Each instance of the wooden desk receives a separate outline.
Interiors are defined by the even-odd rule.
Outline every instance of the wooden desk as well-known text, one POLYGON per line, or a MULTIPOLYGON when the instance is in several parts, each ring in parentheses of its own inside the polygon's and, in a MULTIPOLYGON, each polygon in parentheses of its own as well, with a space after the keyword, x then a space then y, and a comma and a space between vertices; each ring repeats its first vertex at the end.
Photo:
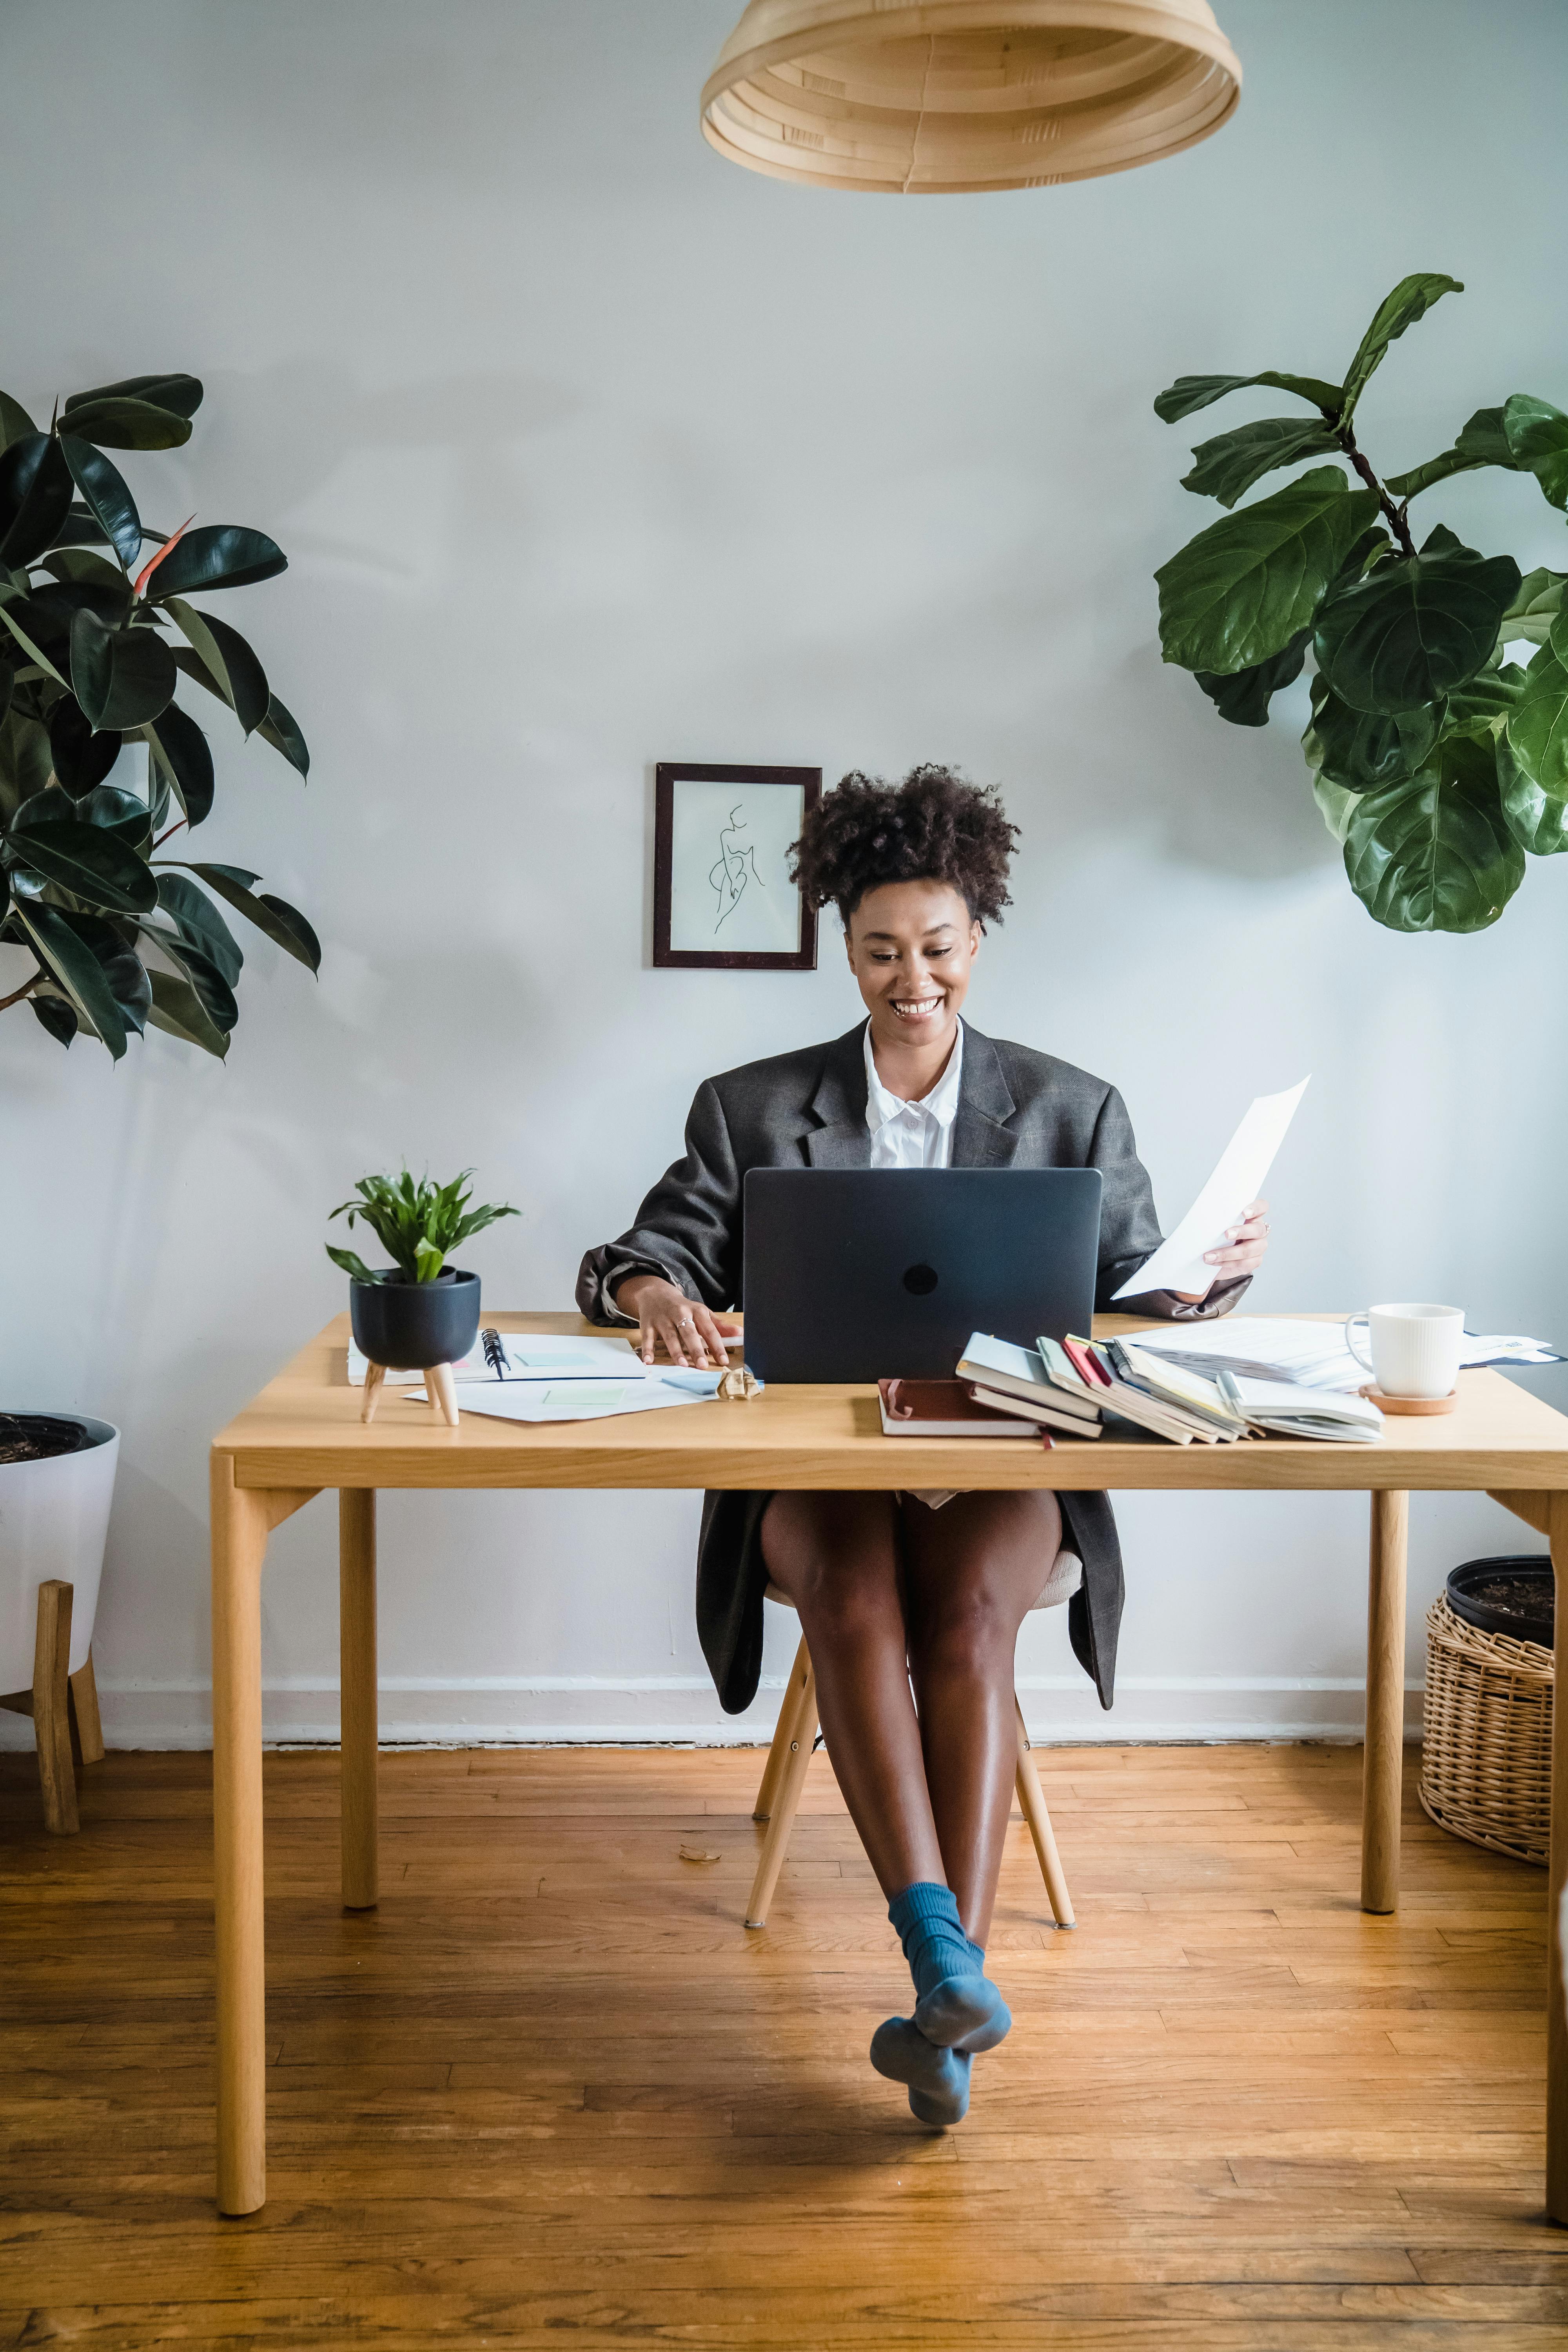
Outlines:
MULTIPOLYGON (((377 1902, 374 1491, 380 1488, 889 1488, 899 1486, 1196 1490, 1358 1489, 1372 1496, 1362 1902, 1369 1912, 1392 1912, 1397 1901, 1408 1496, 1411 1490, 1486 1490, 1550 1539, 1560 1589, 1568 1561, 1568 1420, 1494 1371, 1462 1374, 1458 1408, 1447 1417, 1391 1419, 1377 1447, 1279 1441, 1181 1447, 1137 1437, 1060 1444, 1051 1453, 1003 1441, 883 1439, 872 1388, 776 1387, 752 1401, 574 1424, 525 1425, 466 1414, 456 1430, 394 1390, 367 1428, 346 1375, 347 1316, 328 1326, 214 1441, 211 1456, 218 2071, 218 2206, 225 2214, 250 2213, 265 2201, 264 1967, 259 1586, 268 1532, 326 1487, 340 1492, 342 1902, 353 1909, 377 1902)), ((1568 2224, 1568 2051, 1558 1912, 1568 1867, 1568 1707, 1555 1716, 1549 2001, 1547 2204, 1551 2218, 1568 2224)), ((573 1333, 592 1329, 574 1315, 496 1314, 500 1328, 573 1333)), ((1130 1318, 1102 1318, 1097 1334, 1147 1328, 1130 1318)))

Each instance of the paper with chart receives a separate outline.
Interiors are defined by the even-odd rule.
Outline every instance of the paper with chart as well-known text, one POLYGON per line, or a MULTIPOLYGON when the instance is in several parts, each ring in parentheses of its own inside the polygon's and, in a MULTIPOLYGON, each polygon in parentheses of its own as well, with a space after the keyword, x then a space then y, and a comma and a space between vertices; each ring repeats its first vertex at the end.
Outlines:
POLYGON ((1305 1078, 1289 1090, 1255 1099, 1187 1215, 1148 1261, 1113 1294, 1113 1301, 1162 1289, 1192 1294, 1206 1293, 1215 1279, 1215 1270, 1204 1263, 1205 1253, 1223 1244, 1227 1228, 1239 1221, 1242 1211, 1258 1193, 1310 1079, 1305 1078))
MULTIPOLYGON (((518 1332, 500 1334, 486 1329, 468 1354, 451 1366, 457 1384, 509 1382, 546 1378, 557 1381, 641 1380, 645 1367, 623 1338, 518 1332), (495 1349, 486 1349, 487 1338, 496 1341, 495 1349)), ((367 1360, 351 1340, 348 1352, 348 1378, 351 1385, 363 1385, 367 1360)), ((389 1385, 424 1384, 423 1370, 389 1369, 384 1376, 389 1385)))

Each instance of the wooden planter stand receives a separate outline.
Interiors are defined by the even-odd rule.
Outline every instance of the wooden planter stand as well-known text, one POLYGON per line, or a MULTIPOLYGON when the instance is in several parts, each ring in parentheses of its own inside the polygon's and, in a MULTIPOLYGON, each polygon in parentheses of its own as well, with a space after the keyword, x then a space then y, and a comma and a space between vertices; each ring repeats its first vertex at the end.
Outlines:
POLYGON ((0 1708, 33 1717, 46 1828, 55 1833, 76 1833, 79 1827, 73 1763, 73 1737, 83 1765, 100 1761, 105 1755, 91 1655, 73 1676, 68 1671, 73 1591, 70 1582, 50 1579, 38 1587, 34 1677, 31 1689, 0 1696, 0 1708))

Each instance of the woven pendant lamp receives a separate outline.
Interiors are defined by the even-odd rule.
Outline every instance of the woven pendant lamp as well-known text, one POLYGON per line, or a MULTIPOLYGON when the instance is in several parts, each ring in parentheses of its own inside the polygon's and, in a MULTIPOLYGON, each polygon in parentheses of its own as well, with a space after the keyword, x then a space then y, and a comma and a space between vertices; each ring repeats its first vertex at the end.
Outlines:
POLYGON ((702 93, 702 132, 721 153, 754 171, 811 184, 876 193, 951 193, 1046 185, 1125 170, 1174 152, 1213 133, 1234 110, 1242 70, 1205 0, 751 0, 702 93))

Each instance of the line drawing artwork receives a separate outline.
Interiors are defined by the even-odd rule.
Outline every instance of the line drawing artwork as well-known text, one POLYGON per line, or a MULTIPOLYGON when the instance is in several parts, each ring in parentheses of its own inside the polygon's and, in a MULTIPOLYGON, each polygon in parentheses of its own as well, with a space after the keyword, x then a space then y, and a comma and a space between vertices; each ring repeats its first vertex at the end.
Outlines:
POLYGON ((742 901, 749 883, 754 881, 760 889, 766 887, 756 866, 755 845, 742 843, 750 829, 749 822, 741 816, 743 803, 736 803, 731 810, 728 822, 719 834, 720 855, 709 872, 709 881, 715 893, 719 908, 714 925, 715 935, 742 901))

